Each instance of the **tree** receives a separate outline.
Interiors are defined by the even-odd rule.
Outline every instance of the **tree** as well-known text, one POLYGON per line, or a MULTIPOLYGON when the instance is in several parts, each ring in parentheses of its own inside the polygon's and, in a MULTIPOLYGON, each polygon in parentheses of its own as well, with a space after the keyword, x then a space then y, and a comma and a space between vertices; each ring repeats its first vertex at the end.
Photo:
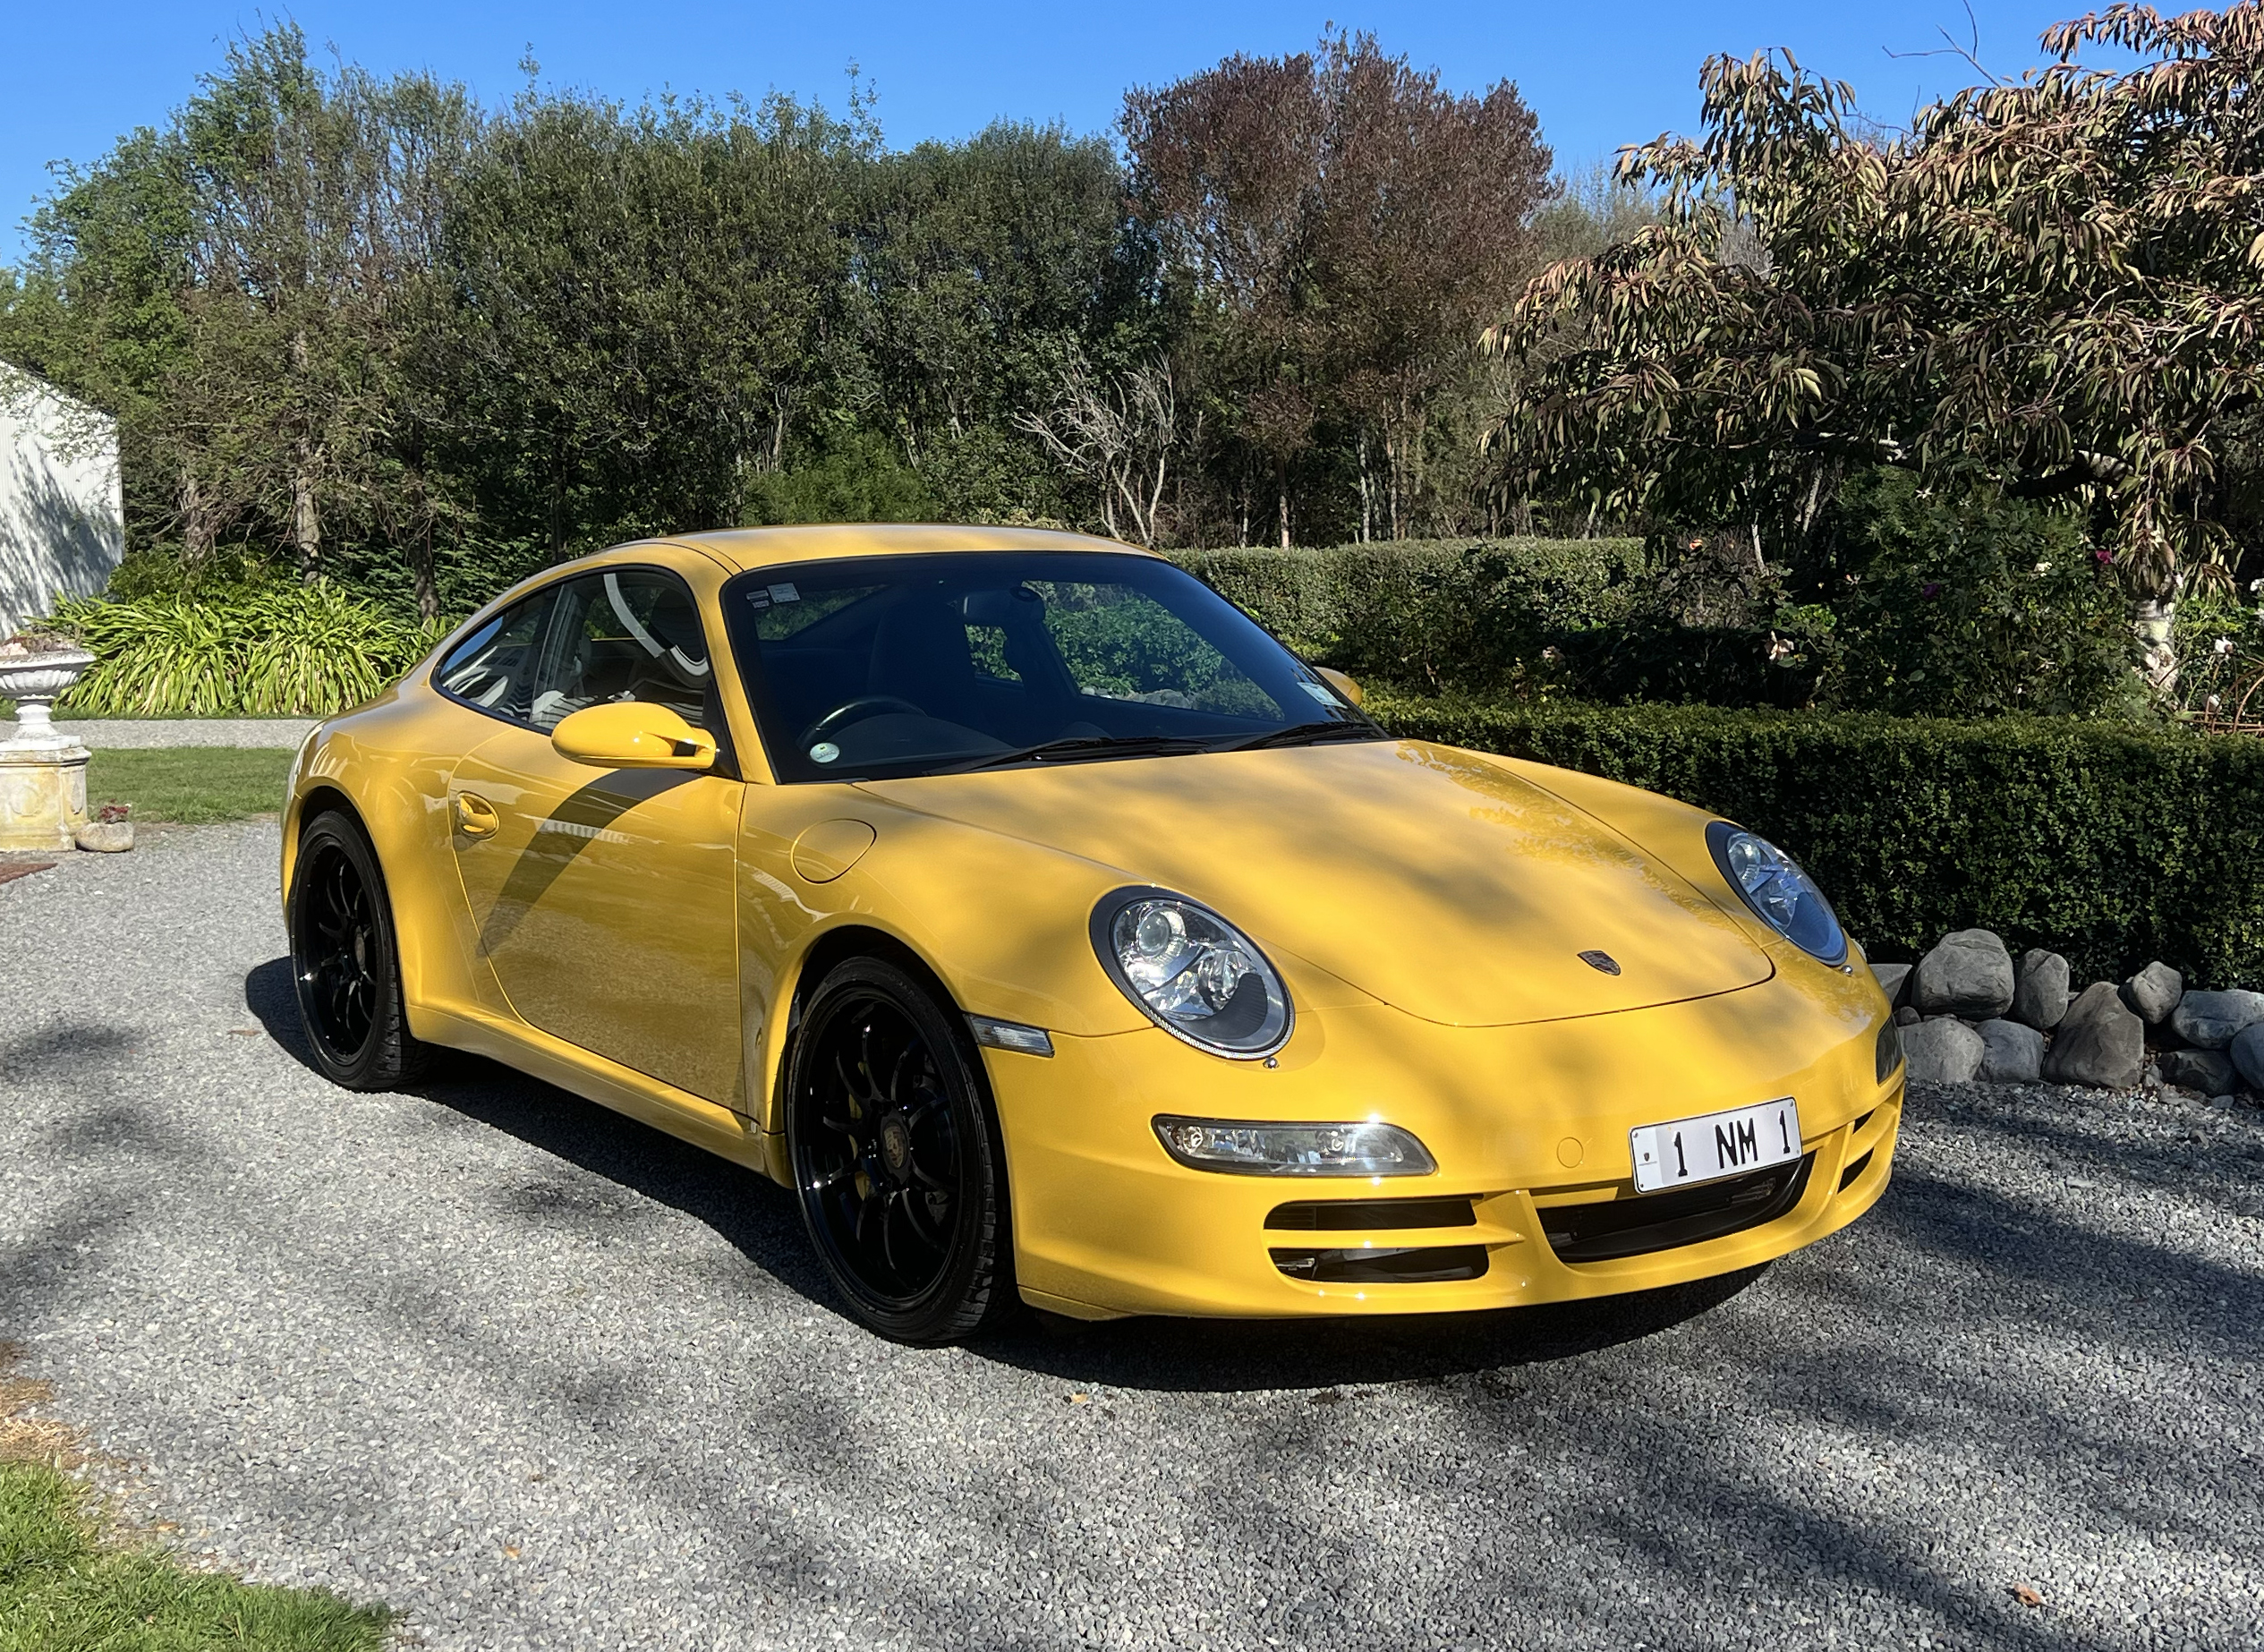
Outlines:
POLYGON ((2264 167, 2264 106, 2251 90, 2264 45, 2264 6, 2245 3, 2166 20, 2148 7, 2120 4, 2045 32, 2054 64, 2020 82, 1981 85, 1920 113, 1908 135, 1882 134, 1857 116, 1849 88, 1812 77, 1786 54, 1706 64, 1703 141, 1664 138, 1622 157, 1621 178, 1655 192, 1661 219, 1617 248, 1555 264, 1532 285, 1489 341, 1524 369, 1503 435, 1539 473, 1571 482, 1610 508, 1706 514, 1799 543, 1852 467, 1887 461, 1915 466, 1935 482, 2080 504, 2141 603, 2167 603, 2186 571, 2221 566, 2229 541, 2212 513, 2218 431, 2264 392, 2264 248, 2257 178, 2264 167), (2077 54, 2103 44, 2141 60, 2120 72, 2084 69, 2077 54), (1741 232, 1761 255, 1734 256, 1741 232))
POLYGON ((1103 383, 1079 354, 1065 358, 1052 405, 1043 414, 1017 414, 1016 425, 1039 438, 1061 463, 1095 486, 1106 530, 1111 537, 1121 537, 1119 510, 1142 544, 1153 548, 1159 541, 1159 519, 1179 432, 1178 403, 1168 364, 1156 361, 1128 370, 1103 383))
POLYGON ((1318 52, 1274 60, 1237 56, 1175 85, 1128 94, 1124 119, 1136 209, 1193 294, 1196 324, 1208 350, 1216 411, 1271 469, 1281 542, 1291 537, 1290 473, 1326 422, 1345 427, 1357 456, 1364 539, 1381 515, 1398 534, 1419 475, 1431 401, 1468 361, 1481 318, 1509 301, 1527 267, 1532 240, 1527 219, 1545 195, 1549 160, 1532 115, 1507 81, 1473 97, 1443 91, 1437 75, 1383 53, 1371 34, 1329 34, 1318 52))
POLYGON ((270 492, 305 583, 322 574, 326 508, 367 504, 387 432, 387 361, 401 348, 398 305, 438 241, 438 175, 460 164, 476 123, 463 92, 413 75, 382 83, 350 66, 327 76, 311 68, 298 27, 286 23, 229 47, 226 72, 209 78, 176 120, 176 139, 197 207, 189 246, 191 351, 168 387, 177 405, 195 410, 232 477, 270 492))
POLYGON ((845 315, 854 246, 838 209, 874 141, 868 130, 778 96, 758 106, 668 101, 631 110, 593 98, 546 98, 529 90, 495 125, 449 196, 438 274, 449 296, 426 346, 424 381, 451 464, 475 501, 481 535, 499 544, 498 573, 523 571, 520 550, 553 560, 613 538, 736 523, 750 480, 782 460, 789 423, 810 391, 856 348, 845 315))

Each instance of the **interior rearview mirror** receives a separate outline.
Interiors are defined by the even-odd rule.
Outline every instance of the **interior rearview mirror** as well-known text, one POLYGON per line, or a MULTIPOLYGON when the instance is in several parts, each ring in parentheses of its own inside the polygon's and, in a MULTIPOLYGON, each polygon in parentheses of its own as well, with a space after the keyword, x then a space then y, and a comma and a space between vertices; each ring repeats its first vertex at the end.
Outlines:
POLYGON ((1358 706, 1363 703, 1363 692, 1357 681, 1346 673, 1331 668, 1317 667, 1314 669, 1319 677, 1352 705, 1358 706))
POLYGON ((560 754, 575 762, 605 769, 655 769, 705 771, 715 763, 718 745, 711 735, 687 723, 679 714, 661 704, 642 702, 613 702, 588 707, 565 717, 552 731, 551 743, 560 754))

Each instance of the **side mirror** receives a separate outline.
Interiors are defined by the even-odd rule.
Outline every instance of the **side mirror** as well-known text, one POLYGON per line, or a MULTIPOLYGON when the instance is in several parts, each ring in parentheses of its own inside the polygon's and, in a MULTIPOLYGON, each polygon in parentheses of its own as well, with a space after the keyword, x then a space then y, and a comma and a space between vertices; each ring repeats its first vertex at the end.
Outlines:
POLYGON ((1324 667, 1315 667, 1315 673, 1349 703, 1357 707, 1363 703, 1363 691, 1356 680, 1341 671, 1324 667))
POLYGON ((718 747, 712 736, 688 724, 679 714, 663 705, 642 702, 614 702, 587 707, 563 719, 551 732, 553 748, 572 762, 605 769, 651 769, 704 771, 714 765, 718 747))

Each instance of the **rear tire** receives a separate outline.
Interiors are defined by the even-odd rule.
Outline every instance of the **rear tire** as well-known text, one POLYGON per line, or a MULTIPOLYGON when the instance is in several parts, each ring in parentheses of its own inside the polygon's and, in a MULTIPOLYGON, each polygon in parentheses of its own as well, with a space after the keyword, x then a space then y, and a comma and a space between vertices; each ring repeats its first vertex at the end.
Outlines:
POLYGON ((288 907, 292 969, 303 1028, 318 1069, 337 1086, 359 1091, 394 1091, 420 1078, 430 1067, 433 1050, 408 1031, 396 933, 382 873, 365 835, 350 817, 336 810, 318 815, 302 834, 288 907))
POLYGON ((914 1345, 946 1343, 977 1334, 1019 1306, 1012 1274, 1003 1151, 979 1060, 961 1019, 907 971, 881 958, 848 958, 826 975, 808 1001, 790 1059, 786 1120, 789 1160, 811 1242, 855 1316, 881 1334, 914 1345))

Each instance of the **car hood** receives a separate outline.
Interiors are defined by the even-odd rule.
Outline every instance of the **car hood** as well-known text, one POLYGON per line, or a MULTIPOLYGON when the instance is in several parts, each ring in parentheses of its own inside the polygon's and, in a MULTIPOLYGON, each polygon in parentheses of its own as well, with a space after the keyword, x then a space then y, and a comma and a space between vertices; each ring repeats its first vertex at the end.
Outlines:
POLYGON ((865 789, 898 805, 1077 855, 1121 871, 1126 882, 1170 887, 1212 907, 1257 941, 1300 956, 1381 1001, 1427 1020, 1458 1026, 1503 1025, 1625 1010, 1733 991, 1770 978, 1771 958, 1720 906, 1596 817, 1478 755, 1415 742, 1375 743, 1052 765, 865 783, 865 789), (1616 975, 1582 960, 1583 953, 1607 955, 1616 975))

